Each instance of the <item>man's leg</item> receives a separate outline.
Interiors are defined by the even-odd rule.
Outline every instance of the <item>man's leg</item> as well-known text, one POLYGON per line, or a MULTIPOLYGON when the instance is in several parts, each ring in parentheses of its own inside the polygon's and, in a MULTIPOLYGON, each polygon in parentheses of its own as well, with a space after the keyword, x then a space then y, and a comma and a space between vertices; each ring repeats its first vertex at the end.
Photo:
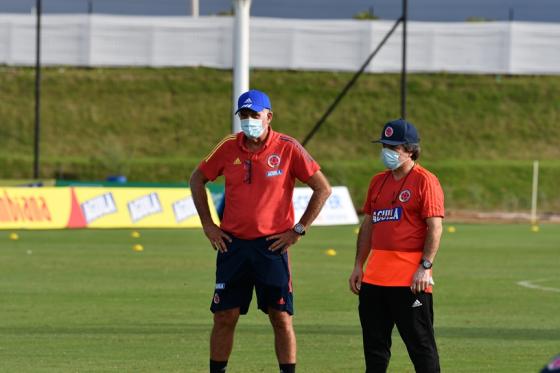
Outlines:
POLYGON ((292 324, 293 306, 293 297, 288 253, 272 252, 267 248, 273 243, 262 238, 262 240, 255 240, 254 259, 252 266, 255 276, 255 287, 259 309, 268 314, 275 335, 275 349, 281 373, 295 373, 296 353, 296 339, 292 324))
POLYGON ((359 298, 359 313, 362 329, 364 354, 366 366, 366 373, 384 373, 387 369, 391 355, 390 349, 392 343, 391 334, 394 324, 393 317, 390 310, 386 303, 386 296, 387 288, 362 283, 359 298))
POLYGON ((235 327, 239 318, 240 312, 239 308, 232 309, 221 311, 216 311, 214 314, 214 325, 211 333, 210 342, 210 360, 216 362, 227 362, 232 351, 235 327))
POLYGON ((275 341, 275 349, 278 361, 281 367, 285 366, 292 371, 295 371, 296 357, 296 340, 292 322, 292 316, 287 312, 277 310, 269 306, 268 311, 269 318, 274 331, 275 341))
POLYGON ((432 294, 421 293, 416 295, 412 294, 409 288, 403 288, 398 300, 394 301, 397 307, 395 311, 397 328, 407 348, 410 357, 415 367, 416 373, 440 373, 439 357, 436 345, 433 326, 433 317, 432 294))

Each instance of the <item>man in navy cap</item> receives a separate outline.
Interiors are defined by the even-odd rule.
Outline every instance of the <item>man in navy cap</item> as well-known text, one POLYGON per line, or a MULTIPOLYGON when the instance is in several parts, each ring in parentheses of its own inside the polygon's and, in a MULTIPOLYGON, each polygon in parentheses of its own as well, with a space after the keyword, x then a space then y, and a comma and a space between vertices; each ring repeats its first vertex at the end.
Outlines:
POLYGON ((395 324, 404 342, 417 372, 435 373, 440 371, 439 360, 433 329, 432 276, 432 266, 439 247, 444 213, 444 197, 438 178, 417 163, 420 154, 419 137, 415 126, 403 119, 398 119, 385 124, 379 140, 374 141, 382 144, 381 156, 387 170, 376 175, 371 180, 363 210, 365 216, 358 235, 356 256, 353 271, 349 279, 350 290, 359 296, 359 312, 363 335, 363 344, 367 373, 385 372, 390 359, 391 333, 395 324))
POLYGON ((239 96, 237 113, 241 121, 242 132, 225 137, 200 164, 191 177, 190 184, 194 201, 202 223, 205 234, 214 248, 218 250, 215 288, 212 299, 211 310, 214 314, 214 326, 211 334, 210 349, 210 372, 224 372, 232 349, 234 332, 239 316, 247 313, 254 289, 256 290, 258 308, 268 314, 275 336, 275 349, 281 373, 295 373, 296 353, 296 342, 292 322, 293 306, 292 285, 288 253, 288 248, 303 237, 330 194, 330 187, 319 166, 301 145, 293 138, 272 130, 270 125, 273 115, 270 100, 265 93, 255 90, 251 90, 239 96), (225 205, 223 217, 219 228, 211 219, 204 185, 210 180, 214 180, 222 174, 225 178, 225 205), (299 221, 295 225, 292 199, 296 178, 314 190, 307 208, 299 221))

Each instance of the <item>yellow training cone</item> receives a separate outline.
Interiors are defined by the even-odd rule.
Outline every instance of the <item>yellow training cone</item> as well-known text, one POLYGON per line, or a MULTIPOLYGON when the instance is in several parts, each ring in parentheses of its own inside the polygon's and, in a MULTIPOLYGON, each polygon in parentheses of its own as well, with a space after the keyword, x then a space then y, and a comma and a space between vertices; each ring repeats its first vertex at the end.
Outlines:
POLYGON ((335 250, 331 248, 327 250, 326 249, 325 254, 328 256, 336 256, 337 254, 336 250, 335 250))

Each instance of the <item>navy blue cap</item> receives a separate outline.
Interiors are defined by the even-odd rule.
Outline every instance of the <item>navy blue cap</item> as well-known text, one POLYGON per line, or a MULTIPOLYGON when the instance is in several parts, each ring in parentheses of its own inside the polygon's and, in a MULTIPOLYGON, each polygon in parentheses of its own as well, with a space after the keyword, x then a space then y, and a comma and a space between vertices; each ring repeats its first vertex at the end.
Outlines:
POLYGON ((238 101, 238 108, 235 114, 237 114, 240 110, 245 109, 249 109, 253 111, 258 112, 262 111, 263 109, 267 109, 272 110, 271 105, 269 97, 263 92, 256 90, 249 90, 239 96, 238 101))
POLYGON ((383 129, 380 139, 372 142, 377 143, 381 143, 389 145, 414 144, 420 142, 417 130, 413 124, 403 119, 398 119, 386 123, 383 129))

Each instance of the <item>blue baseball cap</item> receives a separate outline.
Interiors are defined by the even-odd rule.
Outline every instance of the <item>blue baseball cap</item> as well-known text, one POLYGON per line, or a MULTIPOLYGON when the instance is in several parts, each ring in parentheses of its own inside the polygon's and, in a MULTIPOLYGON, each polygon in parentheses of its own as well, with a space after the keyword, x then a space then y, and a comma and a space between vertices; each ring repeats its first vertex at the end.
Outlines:
POLYGON ((263 92, 256 90, 249 90, 239 96, 238 101, 238 108, 235 114, 236 114, 242 109, 249 109, 253 111, 258 112, 262 111, 263 109, 267 109, 271 110, 271 105, 269 97, 263 92))
POLYGON ((417 130, 413 124, 403 119, 398 119, 386 123, 381 134, 381 138, 372 142, 377 143, 381 143, 389 145, 416 144, 420 142, 417 130))

